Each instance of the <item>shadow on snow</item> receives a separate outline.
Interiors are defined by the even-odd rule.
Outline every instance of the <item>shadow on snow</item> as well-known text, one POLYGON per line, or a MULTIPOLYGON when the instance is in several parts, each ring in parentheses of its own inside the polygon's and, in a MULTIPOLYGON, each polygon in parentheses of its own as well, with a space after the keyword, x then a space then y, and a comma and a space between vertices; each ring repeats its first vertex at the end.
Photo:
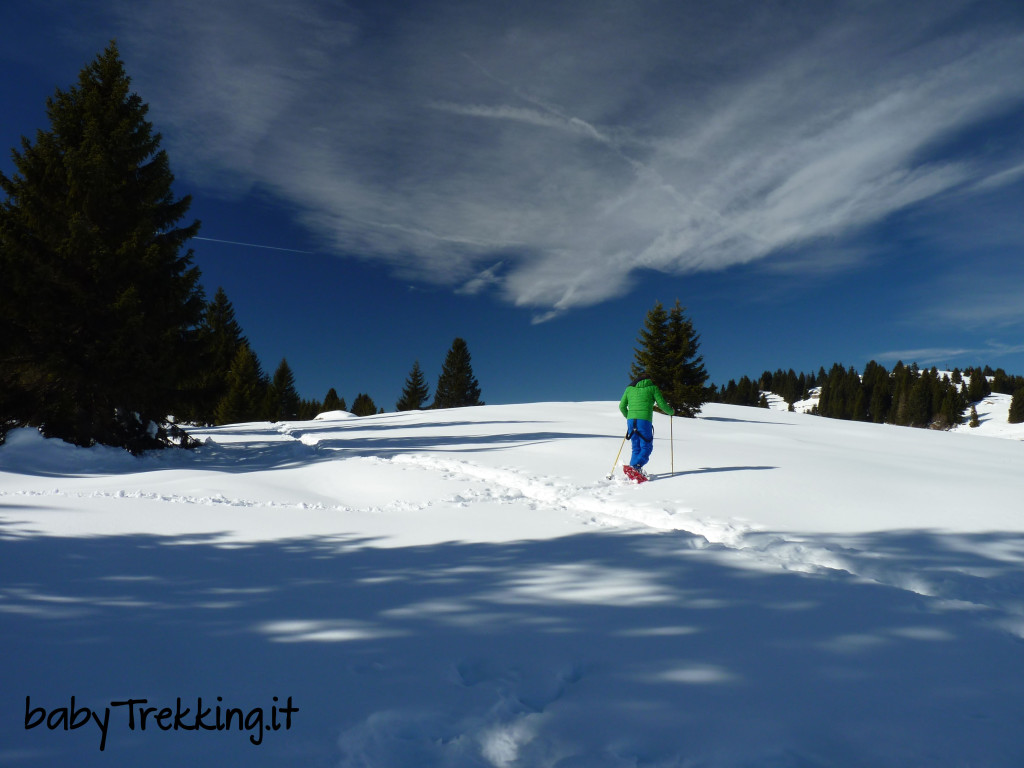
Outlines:
POLYGON ((247 437, 237 441, 209 442, 191 451, 168 449, 138 457, 106 447, 85 451, 61 444, 46 446, 49 450, 10 455, 0 452, 0 470, 42 477, 78 477, 93 474, 113 475, 169 469, 195 469, 244 472, 285 468, 300 464, 367 456, 388 457, 411 452, 472 452, 520 447, 559 440, 608 439, 602 435, 553 431, 516 432, 476 434, 450 434, 455 430, 478 426, 485 428, 540 422, 506 421, 454 421, 434 424, 384 425, 353 420, 327 423, 323 428, 312 422, 260 426, 244 425, 222 428, 226 438, 236 431, 247 437), (398 428, 424 433, 400 436, 388 435, 389 431, 398 428), (64 447, 75 452, 70 460, 64 454, 64 447))
MULTIPOLYGON (((202 537, 0 538, 0 658, 4 658, 0 761, 19 756, 18 765, 111 765, 122 759, 153 766, 197 764, 392 766, 482 766, 480 745, 498 731, 518 744, 515 765, 554 765, 556 752, 570 765, 666 764, 752 764, 898 766, 911 756, 934 755, 933 765, 1016 765, 1024 703, 1018 689, 1024 666, 1019 641, 986 625, 987 616, 836 572, 813 575, 739 568, 729 553, 685 532, 665 534, 583 534, 553 540, 390 548, 343 537, 224 547, 202 537), (135 696, 160 706, 197 697, 247 709, 291 696, 299 709, 292 732, 268 732, 257 749, 240 733, 131 732, 122 721, 112 725, 106 753, 99 753, 95 728, 65 733, 21 728, 26 695, 38 706, 68 706, 72 694, 78 704, 97 707, 135 696), (715 763, 709 755, 738 754, 737 763, 715 763), (515 742, 515 726, 531 735, 515 742)), ((1010 585, 1017 596, 1024 589, 1017 565, 1000 556, 1024 551, 1022 536, 947 536, 922 533, 860 537, 857 545, 932 570, 986 572, 988 589, 1010 585)))

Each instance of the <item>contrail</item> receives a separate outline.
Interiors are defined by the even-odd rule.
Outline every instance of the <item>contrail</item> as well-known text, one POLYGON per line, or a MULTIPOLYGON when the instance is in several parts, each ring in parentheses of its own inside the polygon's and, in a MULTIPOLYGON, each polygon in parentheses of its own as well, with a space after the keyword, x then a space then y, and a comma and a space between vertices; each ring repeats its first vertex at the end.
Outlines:
POLYGON ((280 251, 309 254, 316 253, 312 251, 277 247, 248 243, 196 236, 192 239, 212 242, 257 248, 280 251))

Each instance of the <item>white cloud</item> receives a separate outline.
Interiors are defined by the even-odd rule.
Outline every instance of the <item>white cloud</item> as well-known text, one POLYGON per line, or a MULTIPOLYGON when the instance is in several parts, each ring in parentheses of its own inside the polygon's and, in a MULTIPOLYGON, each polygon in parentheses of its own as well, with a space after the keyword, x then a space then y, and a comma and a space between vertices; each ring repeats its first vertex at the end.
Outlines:
POLYGON ((873 357, 880 362, 903 361, 907 363, 916 362, 921 365, 947 364, 965 361, 971 362, 992 360, 1024 352, 1024 345, 1007 345, 995 342, 989 342, 973 347, 941 347, 885 351, 873 357))
POLYGON ((960 276, 960 284, 957 289, 948 289, 948 295, 939 302, 920 314, 918 320, 920 324, 938 325, 944 327, 961 327, 969 330, 990 329, 1002 329, 1024 325, 1024 306, 1016 276, 1011 276, 1012 283, 995 275, 960 276))
POLYGON ((178 168, 209 187, 239 190, 262 186, 292 205, 332 250, 383 260, 410 277, 480 290, 491 285, 509 302, 536 310, 538 319, 607 299, 627 290, 637 267, 678 274, 758 261, 784 249, 842 236, 948 191, 1014 180, 1020 171, 966 155, 942 157, 935 151, 964 130, 1024 100, 1024 36, 1010 28, 933 33, 962 3, 935 3, 924 17, 878 6, 872 18, 838 2, 816 17, 776 18, 725 3, 713 15, 701 6, 608 2, 583 6, 522 3, 497 15, 485 4, 434 2, 399 9, 383 3, 360 8, 313 0, 290 3, 186 0, 170 5, 125 4, 121 44, 178 168), (498 259, 502 270, 485 270, 498 259))
POLYGON ((1007 169, 999 171, 982 179, 974 185, 975 190, 982 191, 986 191, 998 189, 1002 187, 1017 183, 1024 178, 1024 162, 1007 169))

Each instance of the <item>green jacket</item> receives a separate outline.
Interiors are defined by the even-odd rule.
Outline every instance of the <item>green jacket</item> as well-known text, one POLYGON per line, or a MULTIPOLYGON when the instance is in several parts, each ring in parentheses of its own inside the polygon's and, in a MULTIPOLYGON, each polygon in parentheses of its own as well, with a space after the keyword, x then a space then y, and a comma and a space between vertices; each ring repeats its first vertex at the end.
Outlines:
POLYGON ((649 379, 644 378, 626 388, 619 405, 619 409, 626 419, 641 419, 649 421, 653 421, 653 408, 655 403, 668 415, 674 415, 674 410, 666 402, 659 388, 649 379))

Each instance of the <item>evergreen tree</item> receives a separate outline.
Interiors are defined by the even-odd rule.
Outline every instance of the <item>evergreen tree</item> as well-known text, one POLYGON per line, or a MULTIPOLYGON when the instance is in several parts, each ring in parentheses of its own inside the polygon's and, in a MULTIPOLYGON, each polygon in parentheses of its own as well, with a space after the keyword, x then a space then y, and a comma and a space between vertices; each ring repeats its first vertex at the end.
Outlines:
POLYGON ((481 391, 472 369, 470 352, 466 343, 462 338, 456 338, 447 354, 435 390, 433 408, 451 408, 484 405, 480 399, 481 391))
POLYGON ((909 394, 914 381, 914 371, 898 361, 892 372, 892 403, 886 423, 905 426, 909 424, 908 413, 909 394))
MULTIPOLYGON (((1010 394, 1011 396, 1016 393, 1019 389, 1024 388, 1024 376, 1014 375, 1007 375, 1005 379, 1001 382, 1002 388, 998 391, 1003 394, 1010 394)), ((992 391, 996 391, 994 387, 992 391)))
POLYGON ((935 421, 935 425, 944 429, 948 429, 963 422, 963 414, 966 407, 966 400, 955 385, 942 388, 942 400, 935 421))
POLYGON ((1009 411, 1008 422, 1016 424, 1024 422, 1024 387, 1022 387, 1013 394, 1009 411))
POLYGON ((340 411, 346 410, 344 400, 340 399, 335 389, 332 386, 327 393, 322 404, 323 412, 340 411))
POLYGON ((749 406, 756 406, 758 401, 760 392, 757 383, 753 381, 744 375, 740 380, 735 393, 735 404, 749 406))
POLYGON ((278 421, 298 418, 300 406, 300 398, 296 389, 293 372, 284 357, 275 372, 268 391, 268 396, 266 418, 271 421, 278 421))
POLYGON ((989 385, 988 381, 981 368, 967 369, 970 380, 968 385, 966 398, 970 402, 979 402, 990 394, 992 390, 989 385))
POLYGON ((396 405, 396 410, 401 411, 417 410, 422 408, 429 397, 429 390, 419 363, 415 361, 406 382, 400 399, 396 405))
POLYGON ((227 424, 258 420, 263 417, 265 393, 268 385, 258 360, 248 343, 243 342, 237 351, 227 378, 227 390, 216 409, 216 423, 227 424))
POLYGON ((892 401, 891 377, 884 367, 872 360, 865 368, 863 379, 868 405, 865 419, 877 423, 883 423, 887 420, 892 401))
POLYGON ((138 451, 174 443, 165 419, 182 401, 194 366, 196 330, 203 308, 198 269, 192 265, 192 250, 181 253, 184 244, 198 232, 199 222, 178 228, 190 205, 190 197, 174 198, 167 154, 159 148, 161 138, 146 119, 148 108, 134 92, 114 43, 79 74, 77 85, 58 92, 46 102, 50 127, 12 153, 16 172, 10 178, 0 173, 0 187, 7 197, 0 206, 0 278, 5 290, 0 307, 0 392, 4 400, 0 423, 39 426, 44 433, 84 446, 98 442, 138 451))
POLYGON ((206 304, 198 335, 199 345, 199 373, 197 377, 196 396, 182 414, 184 418, 202 424, 215 424, 217 406, 227 392, 229 375, 233 361, 241 345, 247 342, 235 317, 234 309, 223 288, 219 287, 212 301, 206 304))
POLYGON ((791 408, 796 401, 803 399, 803 391, 801 383, 794 370, 790 369, 786 375, 781 380, 777 389, 773 386, 773 391, 781 396, 784 400, 791 408))
POLYGON ((320 413, 324 411, 321 402, 314 399, 309 400, 302 398, 299 402, 298 416, 299 420, 307 421, 315 418, 320 413))
POLYGON ((702 358, 698 353, 700 345, 699 336, 678 300, 668 313, 659 300, 647 314, 637 339, 639 347, 634 348, 634 361, 631 367, 631 380, 645 374, 660 388, 666 400, 680 416, 694 417, 710 396, 706 388, 707 375, 702 358))
POLYGON ((969 426, 972 428, 976 428, 980 426, 980 420, 974 405, 971 405, 970 413, 969 426))
POLYGON ((855 396, 852 409, 852 420, 857 421, 866 421, 868 414, 868 403, 865 389, 859 386, 855 396))
POLYGON ((362 393, 358 393, 354 401, 351 411, 353 415, 360 417, 378 414, 377 406, 369 395, 362 393))
POLYGON ((924 376, 919 376, 910 390, 907 407, 906 425, 920 427, 927 426, 931 419, 930 393, 927 380, 924 376))
POLYGON ((642 376, 647 376, 660 388, 666 387, 668 383, 669 355, 667 334, 668 314, 659 300, 647 313, 637 339, 639 346, 634 348, 634 360, 630 372, 630 379, 635 380, 642 376))
POLYGON ((703 361, 703 357, 698 354, 700 339, 678 299, 669 314, 667 329, 667 340, 669 355, 669 383, 663 392, 668 402, 680 416, 691 418, 695 417, 708 397, 705 385, 708 377, 703 361))
POLYGON ((845 419, 852 418, 855 405, 856 394, 860 384, 860 378, 853 369, 848 370, 841 364, 835 362, 821 384, 821 388, 817 413, 828 418, 845 419))

